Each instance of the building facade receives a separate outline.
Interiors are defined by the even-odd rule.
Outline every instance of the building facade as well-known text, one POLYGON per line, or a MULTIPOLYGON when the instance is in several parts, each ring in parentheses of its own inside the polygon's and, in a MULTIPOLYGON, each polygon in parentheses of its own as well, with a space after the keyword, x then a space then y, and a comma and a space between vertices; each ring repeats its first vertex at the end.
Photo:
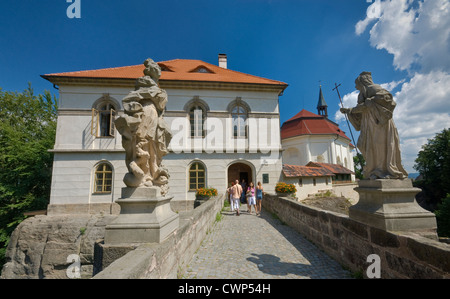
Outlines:
POLYGON ((297 189, 297 198, 302 199, 320 191, 329 190, 333 189, 333 185, 354 182, 355 180, 354 172, 353 153, 354 146, 351 141, 339 127, 336 123, 328 119, 327 106, 320 87, 318 106, 317 104, 318 115, 303 109, 292 118, 283 123, 281 130, 281 135, 283 151, 283 181, 296 185, 297 189))
MULTIPOLYGON (((273 190, 282 173, 281 146, 279 111, 279 97, 287 87, 286 83, 237 72, 227 69, 226 55, 220 54, 218 66, 198 60, 177 59, 158 63, 161 69, 160 87, 166 90, 169 100, 163 115, 174 135, 169 146, 170 153, 164 157, 163 164, 169 171, 169 194, 173 197, 172 206, 175 211, 192 209, 197 189, 211 186, 223 194, 231 180, 262 181, 266 190, 273 190)), ((121 197, 121 188, 125 186, 122 180, 127 170, 125 163, 125 153, 121 143, 121 138, 114 126, 114 119, 123 113, 122 100, 134 87, 136 79, 143 74, 143 65, 84 71, 47 74, 42 76, 59 88, 58 116, 55 146, 52 150, 54 157, 51 198, 47 213, 116 213, 114 201, 121 197)))

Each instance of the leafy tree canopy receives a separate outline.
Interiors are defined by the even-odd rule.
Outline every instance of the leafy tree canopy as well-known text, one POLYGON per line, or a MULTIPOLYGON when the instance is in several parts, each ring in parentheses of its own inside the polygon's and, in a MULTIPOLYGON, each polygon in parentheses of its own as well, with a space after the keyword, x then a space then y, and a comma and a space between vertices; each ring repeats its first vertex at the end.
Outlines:
POLYGON ((414 169, 418 171, 423 177, 423 182, 420 184, 433 200, 439 202, 446 197, 449 192, 450 194, 450 186, 449 182, 450 178, 450 129, 445 129, 433 138, 428 140, 428 143, 422 146, 422 150, 418 154, 418 156, 415 161, 414 169))
POLYGON ((361 153, 357 153, 353 158, 355 170, 355 177, 358 179, 363 179, 363 168, 365 165, 365 160, 361 153))
POLYGON ((34 95, 30 83, 28 88, 21 93, 4 91, 0 87, 0 225, 0 266, 4 256, 4 252, 10 235, 16 226, 25 218, 22 212, 34 210, 45 209, 48 203, 50 191, 53 155, 47 150, 53 148, 55 139, 57 110, 56 98, 52 98, 51 94, 47 91, 42 95, 34 95))

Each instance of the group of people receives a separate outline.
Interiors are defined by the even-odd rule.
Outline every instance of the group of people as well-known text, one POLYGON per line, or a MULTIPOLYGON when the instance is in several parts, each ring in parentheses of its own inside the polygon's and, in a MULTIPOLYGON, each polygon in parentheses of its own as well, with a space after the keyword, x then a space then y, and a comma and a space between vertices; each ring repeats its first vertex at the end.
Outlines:
POLYGON ((251 181, 248 187, 247 186, 244 179, 240 185, 239 180, 235 180, 227 190, 228 194, 232 212, 236 211, 236 215, 240 216, 240 203, 246 203, 248 208, 248 213, 252 214, 252 205, 255 210, 255 214, 259 216, 261 212, 261 204, 263 196, 263 188, 261 182, 258 182, 256 188, 253 183, 251 181))

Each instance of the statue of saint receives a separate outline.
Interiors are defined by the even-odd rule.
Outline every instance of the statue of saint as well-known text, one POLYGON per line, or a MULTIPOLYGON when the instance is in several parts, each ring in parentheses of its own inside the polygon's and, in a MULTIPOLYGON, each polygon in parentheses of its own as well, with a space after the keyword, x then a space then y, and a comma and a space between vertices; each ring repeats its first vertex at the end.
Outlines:
POLYGON ((356 107, 352 108, 341 108, 340 111, 348 116, 349 120, 355 128, 360 134, 357 144, 366 162, 363 171, 364 178, 369 179, 402 179, 408 176, 401 163, 400 145, 398 132, 393 120, 393 113, 396 103, 394 102, 392 94, 378 85, 373 83, 371 73, 369 72, 362 72, 355 81, 356 87, 360 92, 358 98, 358 103, 356 107))
POLYGON ((125 114, 118 117, 115 121, 115 125, 122 137, 122 144, 126 152, 126 164, 129 172, 124 176, 124 183, 129 187, 146 187, 157 186, 161 187, 161 194, 165 195, 169 189, 167 185, 169 176, 167 169, 162 166, 162 157, 168 153, 167 147, 172 137, 172 133, 163 118, 165 106, 168 100, 167 94, 165 90, 159 88, 158 83, 161 72, 160 66, 151 59, 147 59, 144 63, 145 67, 144 76, 137 79, 136 84, 136 90, 129 93, 122 101, 125 114))

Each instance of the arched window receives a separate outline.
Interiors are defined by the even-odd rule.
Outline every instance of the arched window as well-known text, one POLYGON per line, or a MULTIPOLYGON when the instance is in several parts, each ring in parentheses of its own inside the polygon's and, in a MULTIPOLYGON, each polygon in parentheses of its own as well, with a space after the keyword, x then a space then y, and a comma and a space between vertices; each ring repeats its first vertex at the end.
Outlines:
POLYGON ((97 166, 95 171, 94 186, 94 193, 99 194, 111 193, 112 189, 112 176, 113 172, 111 166, 107 163, 102 163, 97 166))
POLYGON ((100 103, 95 106, 92 111, 91 134, 96 137, 114 137, 115 130, 114 123, 115 118, 116 114, 116 107, 112 102, 108 101, 100 101, 100 103))
POLYGON ((232 118, 233 122, 233 136, 236 137, 247 137, 247 110, 243 105, 239 104, 238 104, 232 108, 231 113, 232 118))
POLYGON ((191 130, 191 137, 205 137, 204 123, 205 119, 206 113, 203 108, 199 105, 194 105, 190 108, 189 115, 191 130))
POLYGON ((206 173, 205 168, 203 164, 198 162, 195 162, 190 166, 189 171, 189 191, 195 191, 201 188, 205 188, 206 173))

